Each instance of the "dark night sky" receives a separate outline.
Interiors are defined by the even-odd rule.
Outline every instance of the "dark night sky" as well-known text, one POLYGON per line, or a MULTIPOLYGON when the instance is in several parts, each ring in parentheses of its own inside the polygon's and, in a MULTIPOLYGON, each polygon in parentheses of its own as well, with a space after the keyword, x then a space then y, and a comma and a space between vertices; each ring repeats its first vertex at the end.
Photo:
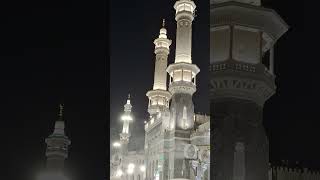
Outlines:
POLYGON ((104 1, 75 1, 37 1, 15 2, 1 7, 1 34, 0 42, 1 76, 1 119, 0 134, 5 145, 1 149, 2 154, 1 161, 4 166, 1 170, 0 179, 17 180, 35 180, 36 176, 45 167, 45 150, 46 146, 44 140, 53 130, 54 122, 57 118, 58 104, 64 101, 65 107, 65 117, 68 135, 72 141, 69 158, 66 163, 67 174, 74 180, 85 180, 94 179, 101 180, 105 177, 107 160, 107 134, 106 96, 107 82, 106 77, 107 71, 105 57, 105 26, 106 22, 104 1))

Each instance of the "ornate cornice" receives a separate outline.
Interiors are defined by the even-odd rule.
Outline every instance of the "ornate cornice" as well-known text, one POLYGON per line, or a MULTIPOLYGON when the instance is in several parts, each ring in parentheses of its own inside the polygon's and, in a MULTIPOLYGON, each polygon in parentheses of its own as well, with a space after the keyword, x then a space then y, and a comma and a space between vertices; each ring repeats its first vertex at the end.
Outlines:
POLYGON ((172 82, 169 86, 169 91, 173 94, 180 93, 184 94, 188 94, 193 95, 196 91, 196 86, 195 84, 191 82, 181 81, 175 81, 177 82, 172 82))
POLYGON ((210 26, 212 27, 228 25, 233 25, 231 24, 245 26, 261 30, 261 31, 267 33, 275 42, 287 31, 289 27, 284 21, 274 10, 256 6, 235 2, 227 2, 224 3, 212 5, 210 10, 212 14, 211 17, 211 21, 210 26))
POLYGON ((264 102, 268 99, 275 93, 276 87, 274 80, 275 77, 268 72, 265 68, 263 64, 259 64, 255 65, 249 64, 229 62, 230 63, 226 63, 212 64, 210 67, 211 80, 210 81, 210 95, 211 99, 231 98, 244 99, 252 101, 259 105, 263 106, 264 102))

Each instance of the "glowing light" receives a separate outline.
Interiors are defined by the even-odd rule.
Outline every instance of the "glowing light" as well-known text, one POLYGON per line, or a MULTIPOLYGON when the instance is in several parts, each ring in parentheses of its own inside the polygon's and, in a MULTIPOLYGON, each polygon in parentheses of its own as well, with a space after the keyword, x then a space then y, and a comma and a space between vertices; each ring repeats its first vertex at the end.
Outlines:
POLYGON ((118 142, 114 142, 113 145, 113 147, 120 147, 122 145, 118 142))
POLYGON ((134 171, 135 165, 132 163, 131 162, 128 166, 128 171, 127 169, 128 174, 132 174, 134 171))
POLYGON ((129 121, 133 120, 131 116, 129 115, 124 115, 120 118, 122 119, 120 120, 129 121))
POLYGON ((132 163, 131 162, 128 166, 129 169, 134 169, 135 165, 132 163))
POLYGON ((118 171, 117 169, 116 176, 119 177, 123 175, 123 173, 121 169, 120 168, 118 171))
POLYGON ((132 174, 133 173, 133 169, 129 169, 127 170, 128 174, 132 174))
POLYGON ((147 171, 146 170, 146 167, 143 165, 140 166, 140 171, 143 172, 147 171))

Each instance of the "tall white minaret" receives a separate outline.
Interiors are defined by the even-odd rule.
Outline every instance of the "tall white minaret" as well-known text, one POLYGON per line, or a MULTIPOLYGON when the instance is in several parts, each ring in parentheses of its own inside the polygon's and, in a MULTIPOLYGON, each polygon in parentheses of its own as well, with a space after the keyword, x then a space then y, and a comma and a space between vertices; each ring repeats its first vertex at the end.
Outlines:
POLYGON ((147 92, 146 96, 147 95, 149 99, 148 111, 150 115, 150 119, 149 123, 145 127, 145 151, 146 155, 145 160, 145 164, 149 166, 146 170, 146 179, 155 179, 158 175, 159 180, 163 180, 166 172, 165 168, 169 167, 168 166, 168 162, 164 160, 159 157, 164 157, 168 154, 162 151, 157 151, 160 149, 164 149, 164 143, 165 136, 157 136, 153 133, 148 133, 154 131, 158 131, 158 127, 160 127, 161 134, 165 134, 169 128, 170 113, 169 106, 169 102, 171 97, 171 93, 167 89, 167 73, 166 71, 168 63, 168 56, 170 52, 170 46, 172 42, 171 40, 167 38, 167 31, 165 27, 165 20, 163 20, 162 27, 159 34, 158 38, 154 40, 155 50, 154 49, 155 57, 155 63, 154 82, 153 89, 147 92), (155 159, 154 152, 157 152, 157 159, 155 159), (154 142, 159 142, 160 144, 156 146, 154 142), (156 163, 156 165, 150 165, 156 163))
POLYGON ((200 70, 195 64, 192 64, 191 48, 192 44, 192 22, 194 19, 194 15, 196 7, 195 3, 191 0, 177 0, 174 6, 176 13, 175 18, 177 22, 176 43, 176 48, 175 63, 170 65, 167 70, 170 76, 169 90, 172 94, 171 111, 171 120, 170 125, 172 130, 175 128, 180 129, 189 130, 193 128, 194 124, 194 106, 192 100, 192 96, 196 91, 196 76, 200 70))
POLYGON ((121 119, 123 122, 123 128, 121 133, 120 134, 120 139, 121 147, 123 155, 125 155, 128 151, 128 146, 130 134, 129 129, 129 122, 133 120, 131 115, 131 111, 132 107, 130 100, 130 95, 129 93, 128 98, 126 104, 124 106, 124 112, 122 116, 121 115, 121 119))
POLYGON ((55 127, 53 132, 45 141, 47 145, 46 153, 47 161, 46 165, 48 170, 53 171, 62 171, 64 167, 64 162, 65 160, 68 156, 68 147, 71 143, 71 142, 65 134, 65 123, 63 119, 63 106, 61 103, 59 107, 59 112, 58 119, 55 123, 55 127))
POLYGON ((148 96, 149 100, 148 111, 151 117, 157 114, 158 112, 163 111, 169 109, 169 101, 171 97, 171 93, 167 91, 167 74, 166 70, 168 62, 168 56, 170 52, 170 46, 172 42, 171 40, 167 38, 167 31, 165 27, 165 20, 163 20, 162 27, 160 30, 160 33, 158 38, 154 40, 155 49, 154 52, 156 56, 155 59, 154 85, 152 90, 148 91, 146 95, 148 96))
POLYGON ((170 118, 170 139, 173 148, 170 151, 168 156, 169 160, 169 168, 171 171, 165 175, 169 179, 189 180, 192 179, 190 172, 190 160, 185 159, 182 151, 186 145, 191 143, 190 140, 191 131, 194 127, 194 105, 192 99, 193 94, 196 92, 196 76, 200 70, 195 64, 192 64, 192 57, 191 53, 192 43, 192 24, 196 7, 195 3, 191 0, 179 0, 173 5, 176 11, 175 18, 177 22, 176 39, 176 46, 175 63, 168 65, 167 71, 170 76, 169 90, 172 95, 171 99, 170 112, 171 113, 170 118))

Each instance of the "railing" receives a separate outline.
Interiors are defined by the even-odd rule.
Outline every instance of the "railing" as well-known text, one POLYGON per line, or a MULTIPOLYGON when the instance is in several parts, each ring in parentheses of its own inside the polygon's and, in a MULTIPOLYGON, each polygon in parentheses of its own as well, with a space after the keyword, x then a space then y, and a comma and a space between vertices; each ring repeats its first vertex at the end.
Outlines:
POLYGON ((211 64, 209 70, 210 71, 220 71, 228 69, 231 69, 239 71, 252 72, 256 72, 257 68, 257 65, 246 64, 242 63, 222 63, 218 64, 211 64))

